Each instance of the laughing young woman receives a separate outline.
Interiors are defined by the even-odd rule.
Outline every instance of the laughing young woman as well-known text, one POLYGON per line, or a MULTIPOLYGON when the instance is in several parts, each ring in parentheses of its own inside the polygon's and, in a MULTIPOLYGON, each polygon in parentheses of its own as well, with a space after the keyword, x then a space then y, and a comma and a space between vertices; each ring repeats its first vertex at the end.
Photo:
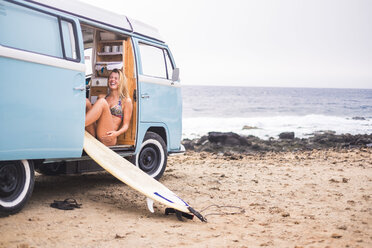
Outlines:
POLYGON ((117 144, 117 137, 127 131, 132 115, 132 102, 129 96, 126 79, 124 75, 120 70, 114 69, 110 74, 108 78, 109 94, 105 97, 100 98, 92 105, 88 99, 86 99, 86 115, 85 126, 87 131, 107 146, 112 146, 117 144))

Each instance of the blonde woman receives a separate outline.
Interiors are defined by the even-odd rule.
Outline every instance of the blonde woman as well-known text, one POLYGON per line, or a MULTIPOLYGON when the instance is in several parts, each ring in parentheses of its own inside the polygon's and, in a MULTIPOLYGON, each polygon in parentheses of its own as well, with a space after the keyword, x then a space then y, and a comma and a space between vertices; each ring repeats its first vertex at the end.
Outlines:
POLYGON ((85 126, 87 131, 107 146, 112 146, 117 144, 117 137, 127 131, 132 115, 132 102, 129 96, 126 79, 124 75, 120 70, 115 69, 109 74, 108 80, 109 94, 105 97, 100 98, 92 105, 88 99, 86 99, 86 113, 85 126))

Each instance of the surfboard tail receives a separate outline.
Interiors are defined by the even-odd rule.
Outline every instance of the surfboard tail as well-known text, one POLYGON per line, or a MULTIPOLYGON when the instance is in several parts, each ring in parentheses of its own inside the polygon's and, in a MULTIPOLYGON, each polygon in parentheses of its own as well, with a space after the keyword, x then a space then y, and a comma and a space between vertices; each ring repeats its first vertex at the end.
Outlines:
POLYGON ((204 217, 197 211, 191 207, 189 205, 188 209, 190 212, 200 220, 203 222, 207 222, 207 219, 204 217))

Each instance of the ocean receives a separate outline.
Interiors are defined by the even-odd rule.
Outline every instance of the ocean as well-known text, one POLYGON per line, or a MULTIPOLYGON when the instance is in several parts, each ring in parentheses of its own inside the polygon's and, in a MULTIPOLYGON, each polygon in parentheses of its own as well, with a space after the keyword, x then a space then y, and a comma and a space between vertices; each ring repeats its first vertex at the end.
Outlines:
POLYGON ((275 138, 282 132, 295 132, 295 137, 305 138, 321 131, 334 131, 338 134, 348 133, 353 134, 372 134, 372 89, 343 89, 297 88, 243 87, 215 86, 183 86, 182 90, 183 102, 183 138, 197 138, 211 131, 232 132, 244 135, 253 135, 262 139, 275 138))

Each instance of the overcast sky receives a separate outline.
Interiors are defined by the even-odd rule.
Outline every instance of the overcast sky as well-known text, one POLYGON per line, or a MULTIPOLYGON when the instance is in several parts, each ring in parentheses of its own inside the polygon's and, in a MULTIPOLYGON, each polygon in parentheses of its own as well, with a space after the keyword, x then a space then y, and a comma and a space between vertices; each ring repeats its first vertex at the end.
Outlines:
POLYGON ((372 88, 372 0, 230 0, 226 1, 200 0, 155 0, 83 0, 89 3, 140 20, 157 28, 170 47, 181 73, 181 81, 183 85, 233 85, 256 86, 355 88, 372 88))

